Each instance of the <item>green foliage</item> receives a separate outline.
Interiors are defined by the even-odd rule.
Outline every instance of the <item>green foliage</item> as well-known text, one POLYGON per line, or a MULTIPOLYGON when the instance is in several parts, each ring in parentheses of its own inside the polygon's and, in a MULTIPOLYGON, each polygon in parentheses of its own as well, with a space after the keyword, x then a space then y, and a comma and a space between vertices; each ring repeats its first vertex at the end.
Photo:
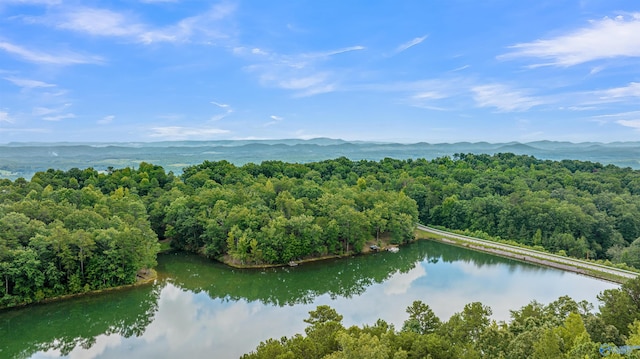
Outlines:
POLYGON ((420 301, 414 301, 411 306, 408 307, 406 311, 409 315, 409 318, 404 322, 402 330, 405 331, 411 331, 420 334, 426 334, 434 332, 440 327, 441 323, 439 319, 427 304, 420 301))
POLYGON ((621 335, 625 336, 629 333, 630 327, 636 320, 640 320, 640 275, 634 279, 628 281, 622 285, 620 289, 614 289, 606 290, 598 295, 598 300, 604 304, 600 306, 600 316, 606 324, 612 325, 618 330, 621 335))
MULTIPOLYGON (((227 161, 209 161, 185 168, 180 178, 165 172, 162 167, 144 162, 137 168, 109 169, 103 173, 92 169, 49 170, 36 173, 31 180, 2 181, 0 185, 0 275, 3 283, 0 305, 12 305, 67 293, 108 287, 133 282, 138 269, 154 266, 158 239, 170 239, 173 247, 217 258, 225 257, 243 264, 282 264, 311 257, 360 253, 368 242, 387 240, 397 245, 413 240, 416 221, 493 238, 505 238, 520 244, 539 246, 550 252, 585 258, 612 261, 619 266, 638 265, 640 242, 640 172, 588 162, 539 160, 529 156, 457 154, 432 160, 410 160, 352 161, 345 158, 303 164, 274 161, 237 166, 227 161), (16 267, 25 263, 37 268, 41 276, 25 277, 16 267)), ((624 335, 628 332, 628 325, 637 318, 606 303, 602 318, 624 335)), ((633 307, 638 299, 603 293, 603 302, 633 307)), ((539 320, 532 317, 526 321, 515 320, 523 331, 539 320)), ((422 331, 417 323, 410 324, 415 330, 422 331)), ((593 323, 585 321, 588 330, 593 323)))
MULTIPOLYGON (((590 312, 567 311, 573 309, 586 309, 583 303, 577 303, 568 297, 562 297, 546 306, 535 302, 513 312, 511 323, 497 323, 489 319, 492 310, 478 302, 465 305, 462 311, 451 316, 448 321, 442 322, 422 301, 415 301, 405 310, 409 315, 401 331, 397 332, 393 327, 380 320, 373 326, 353 327, 346 329, 339 324, 342 318, 336 311, 326 305, 318 307, 305 322, 311 325, 305 329, 307 336, 296 335, 291 338, 283 338, 279 341, 271 339, 260 344, 254 353, 246 354, 243 358, 362 358, 468 358, 536 359, 540 358, 595 359, 600 357, 599 348, 601 344, 592 340, 584 324, 584 318, 596 315, 590 312), (425 331, 419 324, 431 323, 425 331)), ((636 320, 629 328, 631 334, 626 342, 629 346, 639 344, 640 321, 636 320)))
MULTIPOLYGON (((0 241, 0 276, 3 285, 0 294, 0 307, 35 302, 46 298, 133 283, 138 270, 154 266, 158 246, 156 234, 151 230, 144 206, 138 196, 121 187, 109 195, 102 194, 90 185, 81 189, 63 188, 56 189, 49 183, 38 193, 9 201, 5 200, 0 206, 0 241)), ((70 183, 75 187, 80 186, 80 180, 62 181, 59 186, 70 183)), ((36 176, 36 180, 42 181, 47 176, 36 176)))

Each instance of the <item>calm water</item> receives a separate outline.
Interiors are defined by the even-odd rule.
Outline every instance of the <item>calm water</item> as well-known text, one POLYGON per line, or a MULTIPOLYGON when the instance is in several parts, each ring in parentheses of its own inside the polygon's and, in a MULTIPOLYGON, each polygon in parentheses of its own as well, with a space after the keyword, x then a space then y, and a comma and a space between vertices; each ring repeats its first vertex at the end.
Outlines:
POLYGON ((167 357, 198 358, 235 358, 255 348, 262 340, 303 332, 309 311, 322 304, 330 305, 343 315, 345 325, 373 324, 379 317, 399 327, 406 318, 405 308, 415 300, 423 300, 443 321, 462 309, 467 302, 480 301, 493 309, 493 319, 508 320, 510 309, 518 309, 532 300, 547 303, 567 294, 577 300, 585 299, 597 305, 595 296, 603 290, 616 287, 611 283, 432 242, 420 241, 401 249, 399 253, 381 253, 333 261, 260 271, 231 269, 196 256, 178 253, 161 255, 158 261, 160 278, 155 284, 93 296, 8 311, 0 312, 0 358, 46 358, 64 356, 71 358, 163 358, 167 357))

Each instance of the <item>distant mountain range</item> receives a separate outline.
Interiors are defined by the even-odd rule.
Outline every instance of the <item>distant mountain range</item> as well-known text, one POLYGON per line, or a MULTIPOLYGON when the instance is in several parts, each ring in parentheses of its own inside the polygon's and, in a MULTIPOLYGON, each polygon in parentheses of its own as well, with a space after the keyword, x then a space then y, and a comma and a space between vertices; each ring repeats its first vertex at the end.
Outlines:
POLYGON ((226 160, 237 165, 253 162, 258 163, 268 160, 279 160, 289 162, 309 162, 335 158, 343 156, 353 160, 379 160, 387 157, 400 159, 417 158, 430 159, 462 153, 490 154, 503 153, 526 154, 542 159, 560 160, 567 159, 596 162, 640 169, 640 142, 623 142, 603 143, 591 142, 577 143, 549 141, 496 143, 479 142, 473 143, 467 142, 431 144, 422 142, 409 144, 342 140, 326 138, 318 138, 307 140, 293 139, 273 140, 168 141, 158 142, 104 143, 11 143, 0 146, 0 178, 15 179, 21 177, 28 179, 36 172, 51 168, 65 170, 76 167, 82 169, 90 167, 100 171, 109 168, 136 167, 143 161, 163 166, 167 170, 179 174, 184 167, 208 161, 226 160))

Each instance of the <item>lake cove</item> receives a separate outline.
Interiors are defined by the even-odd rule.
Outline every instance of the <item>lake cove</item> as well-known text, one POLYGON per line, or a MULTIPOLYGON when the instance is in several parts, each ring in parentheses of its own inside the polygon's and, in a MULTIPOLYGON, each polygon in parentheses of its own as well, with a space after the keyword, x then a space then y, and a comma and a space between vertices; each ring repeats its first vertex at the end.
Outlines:
POLYGON ((402 248, 398 253, 383 252, 374 254, 288 267, 254 270, 234 269, 195 255, 180 253, 161 254, 158 259, 158 280, 153 284, 40 305, 0 312, 0 358, 46 358, 64 356, 72 358, 121 358, 198 357, 235 358, 254 349, 260 341, 303 332, 306 325, 303 321, 317 305, 328 304, 344 316, 344 326, 372 324, 379 318, 400 327, 407 316, 405 310, 415 299, 427 303, 441 319, 446 320, 454 313, 462 310, 466 303, 478 301, 491 307, 495 320, 509 320, 509 309, 518 309, 533 299, 545 304, 567 294, 577 301, 586 300, 597 305, 596 295, 603 290, 618 287, 613 283, 430 241, 418 241, 402 248))

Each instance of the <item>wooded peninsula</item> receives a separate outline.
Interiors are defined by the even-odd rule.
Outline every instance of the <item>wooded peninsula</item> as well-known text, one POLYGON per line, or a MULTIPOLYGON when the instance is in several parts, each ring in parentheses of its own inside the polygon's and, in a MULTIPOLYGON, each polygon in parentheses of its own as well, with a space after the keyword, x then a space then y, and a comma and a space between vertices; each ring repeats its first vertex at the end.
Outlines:
POLYGON ((640 268, 640 171, 592 162, 540 160, 530 156, 505 153, 493 155, 458 154, 429 161, 422 159, 367 161, 353 161, 343 158, 303 164, 272 161, 236 166, 226 161, 206 162, 185 168, 179 177, 159 166, 143 162, 137 167, 97 171, 92 168, 37 172, 31 179, 0 180, 0 276, 3 286, 0 292, 0 307, 14 306, 74 293, 79 293, 134 283, 139 271, 154 267, 160 241, 170 240, 173 247, 230 263, 245 265, 272 265, 325 256, 356 254, 365 249, 365 244, 384 240, 394 244, 403 244, 413 240, 416 222, 467 231, 476 234, 507 239, 580 258, 599 259, 640 268))

